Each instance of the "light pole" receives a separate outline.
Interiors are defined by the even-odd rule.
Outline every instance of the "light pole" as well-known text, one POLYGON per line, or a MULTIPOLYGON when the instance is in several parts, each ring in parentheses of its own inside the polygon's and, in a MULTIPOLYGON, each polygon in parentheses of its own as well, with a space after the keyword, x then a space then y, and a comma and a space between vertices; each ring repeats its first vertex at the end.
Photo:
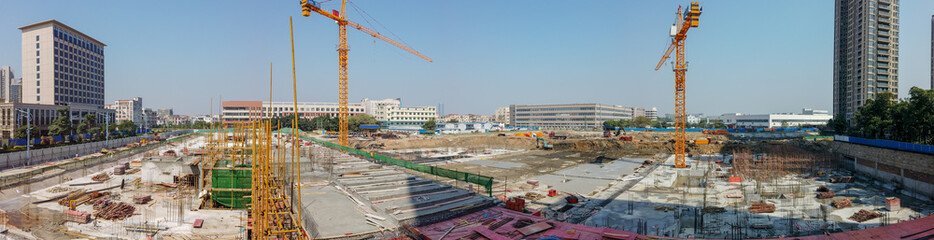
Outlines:
POLYGON ((106 118, 105 125, 105 145, 109 148, 109 126, 110 117, 109 114, 104 113, 106 114, 102 115, 106 118))
POLYGON ((27 158, 26 165, 27 166, 30 164, 31 160, 30 152, 31 138, 30 134, 31 130, 31 126, 30 124, 32 120, 31 114, 27 111, 25 111, 21 109, 16 110, 26 115, 23 117, 27 118, 27 126, 26 131, 27 135, 26 154, 27 158))

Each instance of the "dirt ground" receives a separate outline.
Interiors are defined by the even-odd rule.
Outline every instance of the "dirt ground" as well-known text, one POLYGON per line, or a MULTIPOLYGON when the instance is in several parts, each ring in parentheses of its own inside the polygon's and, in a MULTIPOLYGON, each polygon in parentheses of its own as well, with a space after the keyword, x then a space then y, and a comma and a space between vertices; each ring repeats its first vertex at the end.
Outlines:
MULTIPOLYGON (((660 153, 674 153, 674 133, 666 132, 633 132, 621 133, 621 136, 633 136, 633 141, 619 141, 619 136, 605 137, 581 137, 585 135, 595 136, 594 135, 602 136, 602 133, 593 133, 589 134, 574 132, 570 132, 571 137, 566 140, 546 138, 547 143, 555 145, 553 151, 587 153, 613 158, 650 156, 660 153)), ((418 136, 396 139, 378 139, 365 141, 351 140, 351 144, 354 148, 369 150, 388 150, 449 147, 478 148, 505 148, 519 150, 530 150, 537 149, 537 138, 513 136, 513 132, 507 132, 505 136, 499 136, 495 133, 454 135, 418 136)), ((687 133, 687 140, 702 138, 711 138, 711 144, 696 145, 688 144, 687 153, 708 154, 719 153, 728 140, 726 136, 697 133, 687 133)))
MULTIPOLYGON (((539 149, 536 138, 515 136, 512 132, 507 132, 503 137, 496 133, 453 135, 413 136, 400 139, 379 139, 364 141, 352 140, 351 145, 357 148, 370 151, 436 148, 490 148, 520 150, 516 152, 482 158, 485 160, 524 164, 522 167, 500 168, 471 163, 451 162, 435 165, 443 168, 473 173, 493 177, 496 181, 493 192, 501 192, 505 187, 521 185, 528 179, 574 167, 586 163, 610 161, 621 158, 651 158, 660 154, 672 154, 675 148, 673 132, 630 132, 610 137, 602 137, 602 132, 564 132, 571 136, 567 139, 553 139, 546 137, 546 141, 554 146, 552 150, 539 149), (632 136, 633 141, 619 141, 619 136, 632 136)), ((729 141, 726 136, 697 133, 687 133, 687 140, 711 137, 711 144, 694 145, 688 143, 687 154, 709 154, 720 153, 729 141)))

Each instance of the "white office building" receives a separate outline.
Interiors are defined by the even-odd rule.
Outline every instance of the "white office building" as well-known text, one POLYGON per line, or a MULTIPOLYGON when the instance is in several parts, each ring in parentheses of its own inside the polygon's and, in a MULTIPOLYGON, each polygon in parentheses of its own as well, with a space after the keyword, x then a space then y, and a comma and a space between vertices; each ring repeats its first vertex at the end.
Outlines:
MULTIPOLYGON (((792 127, 817 126, 826 125, 827 123, 833 117, 825 110, 818 110, 804 109, 801 114, 789 113, 757 114, 746 115, 741 114, 732 115, 721 115, 721 120, 724 120, 724 116, 731 118, 735 118, 735 124, 737 128, 773 128, 792 127)), ((727 121, 723 122, 729 124, 727 121)))

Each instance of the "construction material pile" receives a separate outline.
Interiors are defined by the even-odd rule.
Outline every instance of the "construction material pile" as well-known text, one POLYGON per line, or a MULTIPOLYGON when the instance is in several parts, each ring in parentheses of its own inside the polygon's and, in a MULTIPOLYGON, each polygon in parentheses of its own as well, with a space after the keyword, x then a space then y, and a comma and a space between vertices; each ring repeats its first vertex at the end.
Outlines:
POLYGON ((817 192, 830 192, 830 189, 827 187, 823 185, 819 187, 818 186, 817 192))
POLYGON ((70 204, 71 200, 75 200, 85 195, 86 194, 84 190, 76 190, 71 192, 70 192, 63 198, 58 201, 59 204, 63 206, 70 206, 70 204))
POLYGON ((72 200, 74 200, 75 206, 78 206, 110 194, 109 192, 99 192, 97 191, 89 193, 86 193, 82 190, 77 190, 72 192, 64 198, 59 200, 58 203, 63 206, 70 206, 72 200))
POLYGON ((848 199, 838 199, 840 200, 835 200, 830 204, 834 207, 839 209, 840 208, 852 207, 852 202, 848 199))
POLYGON ((92 177, 93 182, 94 181, 101 182, 106 181, 110 179, 109 175, 106 173, 103 173, 96 175, 92 177))
POLYGON ((863 209, 858 212, 857 212, 850 217, 848 218, 850 219, 858 222, 862 222, 877 218, 881 216, 881 214, 863 209))
POLYGON ((750 209, 750 213, 770 213, 774 212, 776 208, 774 204, 762 203, 758 202, 754 202, 753 204, 752 202, 750 209))
POLYGON ((132 215, 135 211, 135 207, 129 204, 122 202, 117 202, 111 201, 107 199, 101 199, 94 202, 94 208, 96 211, 94 216, 99 219, 113 220, 115 219, 122 220, 132 215))
POLYGON ((72 190, 73 189, 69 187, 59 186, 55 186, 57 187, 53 187, 47 190, 47 192, 52 193, 54 193, 67 192, 72 190))
POLYGON ((825 199, 832 198, 836 195, 835 194, 834 192, 820 192, 819 194, 818 192, 816 197, 819 199, 825 199))
POLYGON ((143 195, 139 196, 135 196, 133 199, 133 202, 137 204, 145 204, 152 200, 151 195, 143 195))
POLYGON ((63 217, 65 221, 69 221, 76 222, 80 224, 83 224, 88 222, 92 219, 91 218, 90 214, 78 211, 66 210, 63 217))
POLYGON ((852 176, 844 176, 840 177, 830 177, 830 179, 829 179, 831 183, 851 183, 853 180, 852 176))

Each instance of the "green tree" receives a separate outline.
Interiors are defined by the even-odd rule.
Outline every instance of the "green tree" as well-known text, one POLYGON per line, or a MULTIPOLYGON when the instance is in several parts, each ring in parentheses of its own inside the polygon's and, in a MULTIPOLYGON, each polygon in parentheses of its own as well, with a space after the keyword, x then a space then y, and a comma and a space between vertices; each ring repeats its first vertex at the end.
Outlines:
POLYGON ((97 123, 98 117, 94 114, 88 114, 84 116, 84 117, 77 127, 77 132, 82 134, 87 133, 96 133, 100 131, 100 130, 96 131, 96 132, 91 130, 97 127, 97 123))
POLYGON ((447 123, 456 123, 460 122, 456 119, 451 119, 446 122, 447 123))
POLYGON ((210 124, 209 124, 202 120, 196 120, 192 125, 191 123, 190 128, 199 129, 206 129, 210 128, 210 124))
POLYGON ((339 131, 339 119, 335 117, 331 117, 328 115, 323 115, 313 118, 309 121, 312 127, 312 128, 308 130, 315 130, 322 129, 326 131, 339 131))
MULTIPOLYGON (((23 125, 19 127, 18 127, 15 132, 14 134, 14 138, 21 139, 26 139, 27 137, 26 129, 27 125, 23 125)), ((30 125, 30 133, 29 137, 33 139, 39 138, 40 137, 40 133, 38 128, 34 125, 30 125)))
POLYGON ((859 136, 871 138, 887 138, 888 131, 892 128, 894 123, 893 116, 893 112, 895 100, 895 94, 888 92, 883 92, 877 94, 875 99, 868 99, 864 105, 853 115, 856 122, 856 127, 851 132, 859 136))
POLYGON ((786 120, 782 120, 781 123, 781 127, 784 128, 788 128, 789 126, 789 122, 786 120))
POLYGON ((427 131, 434 131, 436 127, 436 123, 434 118, 431 118, 431 119, 427 121, 423 124, 422 129, 426 130, 427 131))
POLYGON ((846 120, 846 118, 844 114, 840 113, 835 116, 832 119, 828 120, 828 124, 827 125, 837 134, 846 134, 848 130, 849 125, 846 120))
POLYGON ((136 129, 137 131, 137 126, 134 122, 125 120, 121 122, 120 122, 117 128, 119 131, 123 131, 127 133, 127 135, 135 135, 136 129))
POLYGON ((68 108, 58 108, 57 111, 58 115, 52 122, 48 129, 50 136, 61 136, 70 134, 71 130, 71 122, 69 110, 68 108))
POLYGON ((713 127, 716 128, 725 128, 727 127, 724 123, 719 120, 717 120, 713 123, 713 127))
POLYGON ((603 124, 604 128, 610 128, 619 127, 620 125, 619 121, 615 120, 606 120, 608 121, 604 121, 603 124))
POLYGON ((650 125, 651 124, 651 120, 647 117, 643 116, 638 116, 633 119, 632 122, 633 127, 642 128, 650 125))
MULTIPOLYGON (((373 117, 367 114, 365 114, 361 113, 361 114, 356 115, 348 118, 348 123, 350 131, 354 132, 358 132, 361 131, 360 125, 373 125, 377 124, 377 120, 373 117)), ((311 122, 313 121, 308 121, 311 122)))

